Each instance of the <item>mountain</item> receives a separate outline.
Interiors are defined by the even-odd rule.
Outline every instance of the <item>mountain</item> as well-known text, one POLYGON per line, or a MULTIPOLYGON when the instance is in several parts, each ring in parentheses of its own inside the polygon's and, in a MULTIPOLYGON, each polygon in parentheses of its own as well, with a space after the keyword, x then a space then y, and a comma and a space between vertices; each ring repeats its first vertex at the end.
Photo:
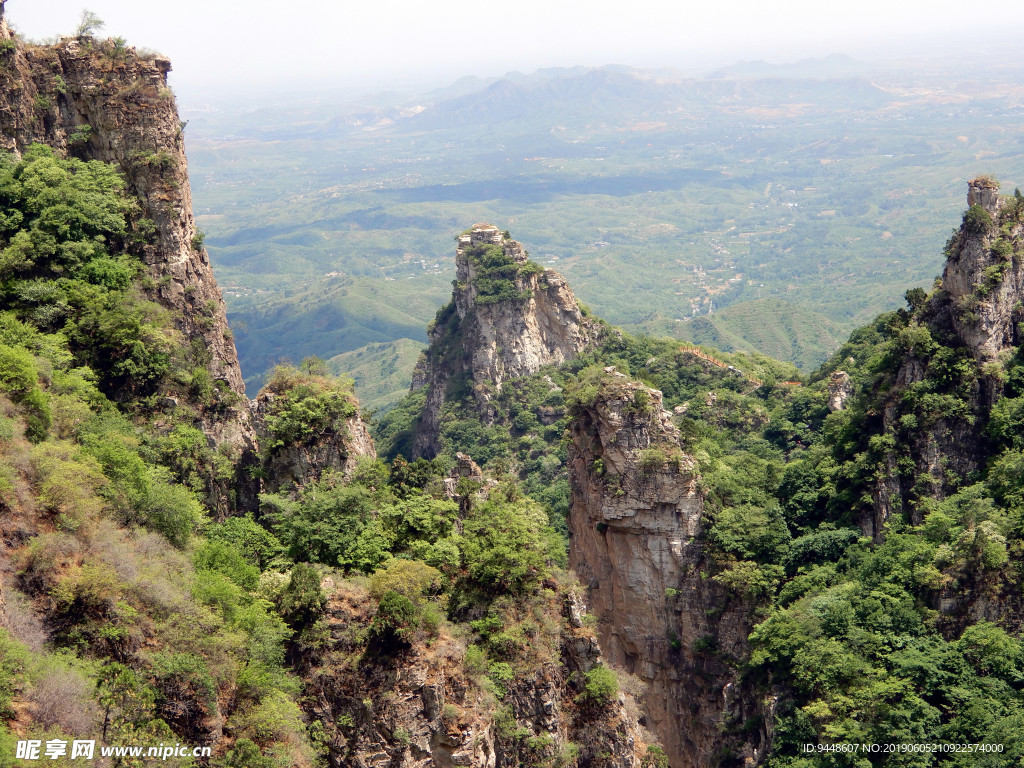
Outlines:
POLYGON ((540 505, 495 482, 466 457, 454 473, 438 462, 381 462, 360 415, 350 382, 316 359, 275 366, 255 400, 247 400, 220 292, 192 220, 180 124, 166 81, 168 61, 143 57, 118 39, 98 40, 87 32, 50 46, 31 45, 13 36, 0 14, 0 127, 12 153, 0 166, 3 200, 0 236, 0 765, 51 754, 65 764, 71 742, 91 742, 98 752, 127 745, 176 742, 167 764, 273 768, 410 763, 491 764, 581 763, 635 767, 661 753, 639 721, 634 696, 604 662, 575 583, 564 573, 565 547, 540 505))
POLYGON ((821 58, 809 58, 790 63, 777 64, 760 61, 745 61, 717 70, 708 76, 712 79, 723 78, 764 78, 769 77, 825 79, 861 75, 873 71, 871 66, 843 54, 834 53, 821 58))
MULTIPOLYGON (((836 765, 854 744, 880 765, 933 762, 917 745, 968 745, 971 764, 1020 764, 1024 705, 1024 623, 1019 556, 1024 549, 1024 372, 1018 329, 1024 292, 1024 199, 986 176, 971 179, 963 221, 946 242, 941 280, 859 328, 813 374, 745 347, 731 352, 616 329, 580 305, 563 274, 539 263, 506 230, 481 222, 457 235, 452 299, 435 314, 409 393, 367 430, 349 380, 315 357, 273 367, 256 399, 247 400, 216 282, 188 211, 189 189, 166 61, 84 33, 44 47, 15 38, 0 17, 0 126, 13 154, 0 165, 0 749, 4 764, 81 739, 107 746, 172 741, 193 753, 164 762, 225 768, 466 765, 643 768, 836 765)), ((769 344, 809 343, 816 320, 772 298, 746 306, 769 344)), ((288 313, 254 293, 248 308, 272 328, 288 313)), ((720 337, 749 343, 715 299, 720 337)), ((389 349, 364 349, 380 376, 399 362, 389 349)), ((308 286, 307 320, 336 297, 308 286)), ((335 274, 337 295, 359 282, 335 274)))
MULTIPOLYGON (((391 312, 426 295, 439 304, 455 274, 450 244, 467 223, 486 221, 517 231, 536 261, 565 275, 579 298, 605 319, 631 331, 686 336, 687 323, 737 304, 772 298, 828 318, 842 337, 895 302, 911 287, 929 287, 938 273, 929 256, 942 247, 946 224, 962 205, 949 180, 971 178, 982 156, 988 170, 1012 182, 1023 170, 1014 113, 1017 76, 987 59, 960 65, 947 60, 853 76, 690 79, 677 73, 610 67, 536 73, 463 84, 457 93, 418 94, 397 105, 393 95, 351 104, 309 103, 235 114, 226 109, 195 115, 185 130, 198 220, 229 304, 229 316, 271 303, 281 310, 272 332, 249 334, 239 326, 247 376, 254 382, 281 353, 253 348, 281 333, 296 341, 306 321, 304 299, 327 291, 340 274, 366 283, 335 303, 338 318, 380 318, 379 330, 360 320, 350 348, 331 337, 303 348, 325 358, 366 343, 416 337, 434 305, 408 323, 391 323, 391 312)), ((808 370, 821 359, 822 348, 778 345, 808 370)), ((825 339, 801 335, 813 346, 825 339)))
MULTIPOLYGON (((516 378, 469 378, 469 364, 499 336, 477 319, 469 341, 456 333, 432 333, 428 360, 462 360, 463 376, 444 379, 445 401, 437 408, 419 376, 409 396, 375 426, 384 453, 404 453, 425 423, 438 438, 425 449, 447 458, 473 456, 503 477, 518 477, 526 494, 546 505, 553 525, 564 515, 571 565, 586 590, 603 654, 642 681, 644 715, 672 766, 829 763, 830 745, 855 739, 940 742, 954 732, 997 746, 1024 713, 1024 696, 1000 685, 1022 669, 1021 613, 1013 553, 1020 547, 1017 412, 1020 395, 1016 329, 1021 216, 1020 196, 999 197, 996 183, 983 177, 970 182, 967 213, 947 245, 943 278, 930 295, 919 289, 907 292, 908 308, 885 313, 857 332, 810 378, 756 353, 718 351, 605 329, 573 357, 516 378), (996 643, 1003 671, 997 672, 977 654, 996 643), (971 708, 992 706, 998 714, 979 722, 971 708), (945 676, 917 675, 920 662, 945 676)), ((530 304, 512 292, 487 312, 526 312, 530 304)), ((470 281, 458 281, 454 298, 472 293, 470 281)), ((456 316, 451 306, 437 322, 456 316)))
MULTIPOLYGON (((840 344, 844 334, 838 325, 826 316, 777 299, 760 299, 730 305, 710 315, 698 317, 682 327, 673 328, 678 336, 702 345, 730 352, 740 350, 761 352, 777 359, 789 360, 808 373, 821 365, 840 344)), ((654 332, 658 324, 648 324, 654 332)))
POLYGON ((803 100, 822 105, 852 100, 860 107, 879 107, 889 99, 888 94, 867 80, 833 78, 829 83, 812 79, 790 79, 774 74, 755 80, 700 80, 671 79, 647 74, 641 71, 600 68, 579 73, 575 71, 528 78, 503 78, 476 91, 433 103, 410 119, 418 129, 448 129, 472 123, 545 118, 575 124, 581 116, 599 116, 611 124, 632 116, 653 119, 675 114, 700 114, 703 110, 736 102, 752 103, 803 100))
MULTIPOLYGON (((409 296, 408 289, 394 281, 372 281, 359 277, 337 276, 325 283, 282 297, 263 299, 260 293, 254 293, 245 308, 230 313, 240 360, 247 371, 255 372, 246 383, 258 390, 265 373, 280 361, 298 362, 307 357, 316 356, 327 359, 362 348, 368 344, 381 344, 396 338, 419 339, 421 344, 426 341, 424 329, 443 297, 443 288, 430 286, 409 296)), ((402 369, 406 377, 403 387, 407 387, 412 368, 407 367, 402 369)))
POLYGON ((439 311, 429 331, 430 344, 418 363, 413 378, 413 389, 424 387, 427 398, 417 424, 412 449, 414 455, 432 457, 439 451, 441 413, 447 401, 473 394, 484 416, 492 390, 500 391, 504 381, 535 373, 542 367, 572 360, 595 342, 600 327, 585 315, 562 276, 531 261, 522 246, 492 225, 480 223, 460 235, 456 255, 457 276, 451 302, 439 311))

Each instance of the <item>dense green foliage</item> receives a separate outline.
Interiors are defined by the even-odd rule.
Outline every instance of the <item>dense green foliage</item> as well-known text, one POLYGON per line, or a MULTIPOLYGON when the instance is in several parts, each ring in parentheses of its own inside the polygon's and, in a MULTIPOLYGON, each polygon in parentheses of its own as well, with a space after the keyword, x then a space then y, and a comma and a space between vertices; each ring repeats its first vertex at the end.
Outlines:
MULTIPOLYGON (((514 475, 521 483, 526 494, 547 508, 551 524, 565 533, 565 520, 569 507, 569 487, 565 466, 567 456, 565 438, 570 416, 567 406, 585 396, 585 390, 597 394, 591 375, 600 376, 601 368, 612 365, 662 391, 668 408, 685 403, 710 387, 727 399, 751 389, 745 374, 768 380, 789 380, 799 376, 796 367, 755 353, 716 354, 737 370, 719 369, 710 366, 669 339, 632 336, 615 332, 598 348, 566 364, 546 368, 532 376, 506 382, 500 392, 490 392, 489 406, 495 413, 493 425, 481 423, 474 394, 458 382, 450 388, 441 419, 441 456, 452 463, 460 450, 500 474, 514 475)), ((372 426, 379 453, 390 457, 411 455, 412 438, 425 394, 422 389, 408 396, 372 426)), ((684 431, 693 431, 696 422, 686 421, 684 431)), ((438 313, 442 323, 451 319, 438 313)), ((448 341, 457 345, 457 337, 448 341)))
POLYGON ((142 267, 140 261, 129 253, 147 226, 137 219, 132 230, 127 220, 137 207, 122 192, 123 182, 114 168, 102 163, 60 159, 47 147, 33 146, 18 163, 5 159, 0 171, 0 303, 16 312, 19 319, 47 333, 61 332, 76 362, 89 365, 97 375, 100 388, 109 396, 122 399, 150 394, 171 369, 174 351, 173 338, 164 312, 133 294, 133 282, 142 267))
MULTIPOLYGON (((500 649, 473 645, 486 670, 479 682, 494 691, 509 681, 516 663, 527 669, 536 660, 516 628, 523 602, 555 599, 540 594, 565 562, 564 542, 547 526, 544 511, 509 484, 480 495, 475 485, 462 483, 454 500, 444 489, 444 462, 366 461, 351 479, 331 474, 290 494, 265 495, 258 517, 232 517, 214 524, 200 497, 210 482, 231 480, 237 457, 212 449, 198 425, 195 387, 177 388, 181 347, 166 317, 159 327, 141 319, 153 313, 137 295, 143 269, 133 253, 124 216, 130 211, 117 176, 104 167, 61 159, 35 148, 6 170, 8 244, 0 284, 8 308, 0 317, 0 511, 19 520, 39 515, 44 524, 15 553, 17 589, 5 592, 5 616, 14 630, 0 630, 0 718, 20 718, 17 700, 58 714, 20 723, 32 738, 99 738, 108 743, 204 741, 210 723, 224 722, 234 741, 213 765, 270 768, 324 764, 323 733, 311 730, 299 704, 301 682, 294 670, 323 652, 327 640, 325 578, 372 578, 369 596, 374 615, 360 641, 368 661, 436 636, 447 615, 507 615, 513 633, 500 649), (166 344, 167 370, 143 367, 159 334, 166 344), (41 209, 24 189, 49 189, 35 178, 48 180, 54 190, 41 209), (172 414, 155 407, 157 394, 179 394, 172 414), (135 334, 125 350, 106 344, 127 328, 135 334), (36 629, 35 610, 44 612, 47 630, 36 629)), ((345 422, 357 413, 350 380, 331 378, 324 363, 311 358, 298 367, 280 366, 267 384, 266 452, 326 438, 346 440, 345 422)), ((543 647, 552 658, 558 622, 545 628, 543 647)), ((9 730, 3 729, 1 749, 9 747, 9 730)))
MULTIPOLYGON (((195 350, 181 343, 164 313, 140 297, 145 278, 137 253, 142 225, 113 170, 34 149, 0 169, 0 510, 16 523, 14 588, 4 593, 11 628, 0 631, 0 717, 10 723, 25 700, 46 717, 20 722, 34 738, 98 735, 112 743, 205 739, 210 721, 224 722, 233 741, 214 766, 274 768, 323 764, 321 735, 300 708, 302 683, 294 673, 318 662, 329 646, 328 579, 369 600, 365 624, 349 638, 347 666, 367 668, 441 636, 450 621, 460 623, 465 674, 498 702, 526 675, 558 658, 565 519, 569 497, 564 436, 571 411, 594 401, 608 364, 661 390, 702 477, 706 513, 701 574, 756 616, 747 659, 729 658, 709 635, 688 650, 736 670, 743 686, 775 702, 775 747, 769 766, 1013 765, 1024 760, 1016 736, 1024 725, 1024 644, 1020 641, 1024 542, 1024 366, 1019 358, 983 368, 934 321, 943 297, 908 294, 909 311, 890 312, 858 331, 812 379, 800 381, 795 367, 755 354, 714 354, 722 368, 671 341, 609 334, 603 346, 568 365, 508 383, 491 397, 493 425, 481 424, 472 392, 456 381, 442 420, 442 453, 435 461, 405 461, 422 392, 388 414, 377 432, 388 461, 366 460, 349 477, 327 474, 314 483, 261 497, 258 515, 213 523, 198 494, 211 479, 230 479, 233 459, 210 449, 188 398, 170 415, 153 408, 165 391, 202 395, 195 350), (806 753, 802 745, 833 742, 1001 744, 1004 753, 937 756, 925 753, 863 756, 806 753), (976 454, 972 472, 922 470, 929 438, 952 455, 962 437, 976 454), (445 476, 456 451, 467 452, 488 469, 486 486, 445 476), (826 381, 839 367, 850 373, 854 392, 844 411, 828 412, 826 381), (880 480, 893 480, 890 518, 868 539, 880 480), (998 397, 989 411, 978 396, 985 386, 998 397)), ((313 361, 274 373, 266 416, 268 452, 338 434, 355 411, 350 387, 313 361)), ((520 268, 487 247, 476 253, 484 301, 515 300, 520 268)), ((614 701, 618 684, 609 668, 596 667, 573 680, 578 705, 592 714, 614 701)), ((528 756, 545 745, 518 732, 503 703, 494 722, 528 756)), ((671 447, 655 446, 640 456, 641 470, 663 464, 671 447)), ((987 230, 997 223, 968 211, 967 231, 987 230)), ((988 273, 975 298, 990 294, 1006 270, 988 273)), ((1000 236, 993 250, 1012 260, 1012 238, 1000 236)), ((726 736, 757 727, 757 722, 730 722, 726 736)), ((650 398, 637 398, 633 408, 650 409, 650 398)))
MULTIPOLYGON (((722 419, 723 397, 710 407, 688 410, 684 423, 693 415, 694 449, 709 493, 711 577, 756 605, 762 619, 751 635, 752 657, 742 661, 748 686, 781 690, 771 766, 1010 765, 1020 760, 1019 745, 1009 736, 1024 718, 1024 648, 1017 619, 1020 573, 1012 554, 1024 548, 1021 510, 1014 499, 1013 390, 993 411, 988 429, 1005 447, 988 444, 979 431, 987 415, 978 406, 975 383, 987 374, 1008 378, 1014 369, 982 372, 966 350, 932 322, 928 303, 918 295, 907 295, 912 310, 889 313, 855 333, 807 387, 787 391, 762 389, 727 408, 764 412, 764 418, 722 419), (968 451, 993 453, 976 477, 947 472, 937 477, 921 469, 925 440, 942 439, 950 430, 974 442, 968 451), (929 744, 974 743, 1003 746, 1004 753, 974 754, 804 752, 804 744, 929 744), (890 472, 898 486, 894 513, 873 545, 858 528, 871 525, 875 488, 890 472), (851 374, 855 393, 845 409, 831 414, 823 406, 827 376, 840 366, 851 374), (985 595, 999 595, 1002 602, 992 622, 971 620, 966 606, 985 595), (922 373, 914 384, 896 385, 900 369, 909 364, 922 373)), ((946 448, 953 462, 959 446, 954 442, 946 448)))
MULTIPOLYGON (((547 525, 545 513, 538 505, 519 496, 514 484, 460 513, 460 505, 446 496, 441 482, 443 462, 419 460, 410 465, 398 458, 389 466, 380 461, 364 460, 352 481, 333 474, 300 490, 295 499, 283 494, 266 494, 261 497, 262 515, 291 558, 332 566, 343 573, 372 573, 383 567, 397 579, 394 556, 418 563, 444 577, 446 589, 454 591, 463 606, 500 595, 522 595, 536 586, 554 564, 565 565, 564 544, 547 525)), ((409 592, 392 583, 388 591, 409 592)), ((472 494, 474 487, 462 487, 461 492, 472 494)))
POLYGON ((466 253, 473 267, 475 274, 474 282, 477 290, 475 301, 479 304, 490 304, 505 301, 517 301, 529 299, 533 294, 529 289, 518 287, 518 282, 526 276, 543 273, 543 267, 533 262, 518 263, 498 245, 486 244, 477 244, 466 248, 466 253))
POLYGON ((306 358, 301 369, 290 365, 280 365, 275 368, 264 390, 271 394, 264 418, 269 437, 265 448, 270 451, 289 445, 309 442, 329 433, 345 436, 346 432, 345 421, 356 415, 356 403, 352 393, 352 379, 330 377, 324 362, 314 358, 306 358))
MULTIPOLYGON (((141 298, 145 277, 138 250, 153 225, 140 219, 113 166, 57 157, 49 148, 31 147, 20 160, 0 163, 0 380, 0 510, 26 538, 11 554, 17 575, 4 594, 5 631, 0 632, 0 718, 19 718, 31 738, 100 738, 112 744, 204 740, 208 719, 220 713, 239 736, 265 757, 266 768, 308 764, 308 740, 295 698, 299 684, 286 666, 286 652, 298 634, 286 621, 288 604, 272 602, 276 594, 260 581, 260 568, 291 569, 273 535, 244 517, 213 526, 198 495, 213 478, 231 476, 231 458, 210 449, 194 418, 202 403, 189 399, 196 351, 183 343, 165 312, 141 298), (158 394, 178 393, 181 404, 170 417, 153 408, 158 394), (14 710, 12 696, 28 704, 14 710)), ((3 750, 7 761, 8 731, 4 729, 3 750)))
MULTIPOLYGON (((718 655, 757 696, 778 696, 772 766, 1008 765, 1022 759, 1012 734, 1024 721, 1024 645, 1020 638, 1020 553, 1024 551, 1024 445, 1019 437, 1024 410, 1024 368, 1016 356, 1003 366, 981 368, 941 321, 945 295, 908 292, 909 309, 886 313, 856 332, 812 378, 801 381, 794 368, 754 355, 708 352, 727 367, 719 368, 668 341, 612 335, 602 348, 569 364, 503 386, 489 398, 494 426, 481 425, 470 393, 447 404, 441 417, 443 457, 463 450, 497 471, 516 474, 557 526, 569 503, 564 468, 567 411, 590 404, 610 379, 603 370, 609 363, 663 391, 665 407, 686 406, 674 415, 686 449, 696 458, 705 493, 704 574, 756 615, 749 658, 737 659, 719 653, 714 635, 700 639, 693 652, 718 655), (972 743, 1002 745, 1003 753, 930 754, 921 752, 861 755, 804 751, 804 744, 861 743, 972 743), (891 514, 873 543, 862 531, 872 529, 877 485, 890 475, 895 485, 891 514), (849 374, 852 394, 843 411, 827 408, 829 377, 840 368, 849 374), (946 472, 927 472, 930 440, 938 442, 948 461, 946 472), (960 440, 969 441, 974 473, 955 473, 960 440), (992 382, 1003 391, 991 412, 982 407, 977 391, 992 382), (996 600, 987 620, 974 619, 970 605, 996 600)), ((412 428, 411 412, 401 406, 390 414, 382 447, 404 417, 412 428)), ((599 699, 598 682, 589 681, 580 701, 599 699)), ((752 720, 729 725, 736 736, 757 725, 752 720)), ((665 457, 651 448, 650 462, 660 464, 665 457)))

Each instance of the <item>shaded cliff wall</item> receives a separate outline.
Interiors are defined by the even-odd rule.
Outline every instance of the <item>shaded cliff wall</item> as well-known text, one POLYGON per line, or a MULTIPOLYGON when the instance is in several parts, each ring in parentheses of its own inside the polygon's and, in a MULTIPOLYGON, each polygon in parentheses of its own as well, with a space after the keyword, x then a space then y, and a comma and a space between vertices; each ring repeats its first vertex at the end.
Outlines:
POLYGON ((762 715, 764 704, 740 688, 735 663, 748 655, 746 641, 752 621, 745 603, 730 598, 723 589, 702 575, 700 534, 703 505, 694 461, 679 448, 679 432, 662 406, 662 395, 610 368, 593 402, 578 407, 571 426, 569 469, 572 490, 570 564, 588 590, 588 603, 598 618, 600 646, 611 662, 638 676, 649 686, 644 702, 648 726, 664 745, 673 768, 712 765, 727 748, 755 762, 763 756, 770 737, 763 727, 754 729, 738 740, 728 733, 731 727, 762 715))

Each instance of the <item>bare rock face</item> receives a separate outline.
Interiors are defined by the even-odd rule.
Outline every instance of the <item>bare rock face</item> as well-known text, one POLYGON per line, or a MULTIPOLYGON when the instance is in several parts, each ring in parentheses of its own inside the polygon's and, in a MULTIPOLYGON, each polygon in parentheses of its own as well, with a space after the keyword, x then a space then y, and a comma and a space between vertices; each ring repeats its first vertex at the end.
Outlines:
POLYGON ((587 346, 590 330, 572 293, 563 277, 550 269, 517 276, 515 280, 516 292, 530 296, 509 301, 485 302, 481 293, 480 264, 469 255, 474 245, 487 244, 498 246, 519 267, 528 265, 528 257, 520 243, 504 237, 494 226, 479 224, 469 234, 460 236, 456 259, 457 286, 453 296, 459 318, 464 322, 471 314, 475 320, 474 337, 465 340, 467 349, 471 352, 470 367, 475 382, 492 382, 499 391, 504 380, 532 374, 545 365, 561 363, 573 358, 587 346))
POLYGON ((603 660, 591 630, 581 626, 580 610, 571 593, 553 596, 547 617, 558 629, 544 641, 546 655, 532 661, 529 673, 508 681, 498 701, 478 673, 465 667, 466 640, 442 630, 429 644, 418 640, 396 653, 380 654, 359 645, 364 627, 372 621, 375 600, 347 583, 329 597, 327 622, 331 635, 326 649, 309 670, 312 714, 324 725, 332 765, 372 768, 507 768, 544 765, 589 766, 596 768, 639 768, 650 736, 639 726, 627 693, 601 707, 589 708, 576 702, 578 688, 573 681, 603 660))
POLYGON ((459 238, 456 253, 457 278, 451 303, 439 312, 436 322, 428 331, 430 345, 414 373, 413 390, 427 386, 427 398, 414 446, 416 455, 434 455, 438 450, 439 414, 449 395, 463 385, 472 392, 486 421, 489 393, 500 390, 504 381, 536 373, 542 366, 570 361, 593 343, 599 332, 598 324, 585 317, 564 278, 556 272, 530 262, 523 247, 490 224, 478 224, 459 238))
MULTIPOLYGON (((224 399, 216 414, 201 414, 204 429, 215 444, 228 443, 240 449, 251 447, 251 430, 237 355, 225 315, 225 306, 206 252, 196 234, 181 123, 173 94, 166 84, 170 61, 160 56, 144 57, 122 43, 85 38, 64 38, 54 46, 36 46, 17 42, 0 53, 0 149, 17 154, 33 143, 45 143, 62 154, 112 163, 120 169, 141 207, 134 223, 136 230, 151 226, 156 232, 143 254, 149 277, 144 282, 148 296, 173 312, 174 321, 222 391, 236 396, 224 399)), ((14 42, 4 21, 0 20, 0 38, 14 42)))
MULTIPOLYGON (((764 704, 741 692, 736 673, 721 659, 745 657, 751 618, 743 607, 730 602, 721 587, 700 576, 701 555, 699 537, 703 507, 694 461, 679 448, 679 433, 662 405, 662 395, 610 368, 593 404, 579 408, 570 428, 569 469, 572 497, 570 516, 570 564, 588 590, 588 601, 598 620, 600 646, 610 662, 638 676, 649 688, 644 702, 649 726, 663 744, 673 768, 708 765, 726 744, 723 733, 728 725, 761 714, 764 704)), ((762 754, 769 735, 755 728, 738 750, 755 761, 762 754)))
POLYGON ((852 392, 853 387, 848 373, 844 371, 835 371, 831 376, 828 386, 828 408, 830 412, 835 412, 843 409, 852 392))
POLYGON ((998 194, 998 183, 988 178, 978 178, 969 182, 968 201, 969 208, 959 231, 954 235, 942 279, 942 287, 953 303, 952 322, 958 334, 979 362, 994 361, 1002 353, 1019 344, 1018 323, 1024 320, 1021 299, 1024 295, 1024 272, 1019 255, 1024 228, 1016 200, 1011 197, 1009 201, 998 194))

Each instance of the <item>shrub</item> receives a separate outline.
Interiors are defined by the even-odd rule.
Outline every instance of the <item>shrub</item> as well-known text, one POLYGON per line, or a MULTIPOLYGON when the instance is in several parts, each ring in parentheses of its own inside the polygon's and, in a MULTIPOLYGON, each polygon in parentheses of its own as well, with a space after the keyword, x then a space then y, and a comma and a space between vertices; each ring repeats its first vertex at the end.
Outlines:
POLYGON ((257 705, 242 711, 232 718, 232 724, 240 736, 250 739, 254 742, 265 747, 277 742, 304 744, 304 726, 301 713, 297 705, 281 692, 273 692, 267 696, 257 705))
POLYGON ((311 625, 322 616, 326 603, 326 598, 321 587, 320 576, 312 566, 300 562, 293 569, 288 583, 281 595, 281 613, 286 622, 293 628, 298 630, 311 625))
POLYGON ((440 571, 422 562, 415 560, 393 559, 386 566, 375 573, 370 580, 370 594, 380 600, 387 592, 395 592, 404 596, 415 602, 428 592, 439 590, 443 577, 440 571))
POLYGON ((158 476, 152 479, 148 495, 140 509, 142 521, 147 527, 164 535, 171 544, 179 548, 184 548, 193 534, 198 530, 204 520, 203 508, 192 493, 183 486, 170 483, 158 476))
POLYGON ((28 697, 34 705, 34 720, 46 726, 59 726, 65 733, 88 734, 95 728, 98 718, 96 705, 92 698, 92 682, 69 664, 67 659, 61 656, 47 656, 41 662, 41 668, 37 673, 28 697))
POLYGON ((780 508, 775 502, 765 507, 748 504, 724 508, 715 514, 713 523, 708 532, 708 540, 724 551, 743 558, 774 559, 788 548, 791 537, 780 508))
POLYGON ((496 594, 506 593, 521 594, 534 585, 547 573, 551 552, 551 539, 544 534, 550 530, 546 524, 547 516, 539 506, 528 500, 502 503, 493 498, 479 507, 465 521, 461 544, 463 559, 472 584, 487 593, 496 594))
POLYGON ((191 653, 172 653, 160 652, 153 655, 152 664, 157 691, 156 707, 161 716, 167 721, 180 727, 193 725, 216 708, 216 687, 205 661, 201 656, 191 653))
POLYGON ((227 544, 260 571, 265 570, 282 555, 283 547, 279 539, 247 515, 231 517, 220 523, 207 525, 204 530, 204 534, 210 541, 221 542, 227 544))
POLYGON ((292 559, 323 563, 347 570, 357 567, 359 558, 360 538, 372 515, 373 500, 368 490, 359 486, 336 485, 329 476, 316 485, 305 488, 297 502, 279 495, 264 495, 260 497, 262 514, 285 546, 292 559))
POLYGON ((990 214, 980 204, 973 204, 964 214, 964 224, 968 231, 975 234, 982 234, 988 231, 992 227, 994 223, 990 214))
POLYGON ((352 383, 350 379, 336 379, 324 376, 304 374, 297 368, 290 366, 277 366, 265 388, 277 395, 270 403, 265 421, 267 429, 273 439, 268 443, 271 450, 290 444, 306 442, 330 431, 341 432, 344 428, 344 421, 357 413, 352 394, 352 383))
POLYGON ((80 19, 75 31, 75 36, 79 38, 90 37, 100 30, 105 27, 105 22, 95 13, 87 9, 83 9, 80 19))
POLYGON ((11 709, 11 703, 14 696, 25 683, 25 673, 29 658, 29 654, 25 648, 11 637, 6 629, 0 627, 0 717, 7 719, 12 718, 16 715, 11 709))
POLYGON ((249 563, 239 551, 227 543, 216 541, 209 541, 204 543, 195 550, 192 560, 197 570, 212 571, 223 575, 233 583, 248 591, 254 590, 257 586, 259 578, 259 570, 253 565, 249 563))
POLYGON ((665 447, 659 445, 655 445, 641 450, 638 459, 638 466, 643 474, 650 474, 664 466, 669 460, 669 454, 665 447))
POLYGON ((412 634, 419 625, 419 612, 413 602, 407 597, 397 592, 388 591, 380 599, 377 611, 369 627, 370 639, 385 650, 407 645, 412 634))
POLYGON ((619 691, 617 678, 612 670, 602 665, 597 665, 584 674, 583 691, 577 696, 577 701, 599 707, 607 706, 614 701, 619 691))
POLYGON ((23 405, 27 410, 26 429, 26 437, 37 442, 45 438, 50 425, 51 413, 45 394, 38 384, 39 377, 34 356, 25 349, 0 343, 0 392, 6 393, 13 402, 23 405))

